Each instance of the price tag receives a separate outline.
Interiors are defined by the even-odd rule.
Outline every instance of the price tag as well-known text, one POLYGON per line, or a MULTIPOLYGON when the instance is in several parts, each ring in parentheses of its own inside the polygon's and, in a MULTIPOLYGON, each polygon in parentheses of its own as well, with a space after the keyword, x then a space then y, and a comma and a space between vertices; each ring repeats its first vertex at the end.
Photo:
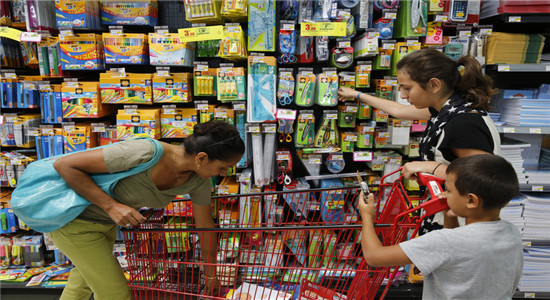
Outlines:
POLYGON ((253 133, 261 133, 260 126, 256 125, 252 126, 249 126, 248 128, 248 132, 253 133))
POLYGON ((509 72, 510 70, 510 66, 508 65, 498 65, 498 71, 501 72, 509 72))
POLYGON ((536 297, 535 293, 524 293, 524 298, 536 298, 536 297))
POLYGON ((109 33, 113 35, 123 35, 123 29, 121 28, 110 28, 109 33))
POLYGON ((277 158, 275 158, 279 161, 290 160, 290 156, 289 154, 285 152, 286 153, 277 153, 277 158))
POLYGON ((238 111, 244 111, 246 110, 246 106, 244 102, 237 102, 233 103, 233 110, 238 111))
POLYGON ((197 103, 196 106, 196 110, 204 111, 208 111, 209 108, 208 103, 197 103))
POLYGON ((282 29, 285 30, 295 30, 295 24, 290 24, 284 23, 286 24, 280 24, 282 25, 282 29))
POLYGON ((380 35, 379 31, 368 31, 367 33, 367 37, 370 38, 376 38, 380 37, 380 35))
POLYGON ((532 186, 532 191, 540 192, 544 191, 544 190, 543 186, 532 186))
POLYGON ((343 160, 343 158, 344 160, 343 155, 339 154, 336 154, 332 155, 332 160, 343 160))
POLYGON ((218 25, 216 26, 212 26, 198 27, 190 28, 178 29, 179 37, 182 42, 189 42, 207 40, 218 40, 224 38, 223 29, 223 25, 218 25))
POLYGON ((436 17, 435 18, 434 21, 437 22, 448 22, 448 15, 444 14, 438 14, 434 16, 436 17))
POLYGON ((482 35, 491 35, 493 33, 492 28, 480 28, 479 33, 482 35))
POLYGON ((532 245, 531 241, 523 241, 522 243, 524 246, 531 247, 532 245))
POLYGON ((137 106, 124 106, 125 113, 128 114, 132 115, 137 114, 138 114, 138 111, 137 106))
POLYGON ((30 136, 39 136, 41 135, 39 129, 35 128, 31 129, 29 128, 27 132, 27 135, 30 136))
POLYGON ((185 126, 185 121, 173 121, 172 124, 174 127, 179 128, 184 128, 185 126))
POLYGON ((521 16, 509 16, 508 21, 510 23, 518 23, 522 22, 522 20, 521 16))
POLYGON ((157 76, 161 76, 166 77, 170 76, 170 71, 168 70, 157 70, 157 76))
POLYGON ((7 79, 17 79, 17 75, 14 73, 4 73, 4 77, 7 79))
POLYGON ((233 71, 233 67, 220 67, 220 71, 223 73, 232 73, 233 71))
POLYGON ((0 37, 3 37, 18 41, 21 41, 20 37, 22 32, 16 29, 7 27, 0 27, 0 37))
POLYGON ((303 119, 309 120, 313 120, 314 118, 313 114, 305 113, 304 113, 299 116, 303 119))
POLYGON ((386 43, 388 44, 383 44, 382 49, 387 50, 394 50, 395 48, 395 44, 393 43, 386 43))
POLYGON ((373 156, 372 152, 365 151, 363 152, 354 152, 353 155, 353 161, 360 162, 372 161, 373 157, 371 156, 373 156))
POLYGON ((471 30, 469 29, 464 29, 459 31, 459 37, 467 37, 471 36, 471 30))
POLYGON ((541 128, 530 128, 529 131, 532 134, 542 134, 542 132, 541 128))
POLYGON ((209 68, 208 65, 196 65, 195 67, 195 71, 206 72, 210 69, 209 68))
POLYGON ((22 42, 40 42, 42 37, 43 36, 39 33, 35 32, 22 32, 20 38, 22 42))
POLYGON ((163 113, 166 114, 176 114, 176 110, 175 107, 169 106, 163 106, 163 113))
POLYGON ((346 22, 320 22, 314 23, 302 22, 301 25, 301 36, 346 36, 346 22))
POLYGON ((219 118, 226 119, 227 117, 227 111, 225 110, 216 110, 214 116, 215 114, 215 118, 219 118))
POLYGON ((364 64, 366 65, 359 65, 359 70, 362 71, 371 71, 372 69, 372 65, 368 64, 364 64))
POLYGON ((545 71, 548 72, 550 72, 550 65, 546 65, 545 67, 545 71))
POLYGON ((327 113, 326 116, 327 119, 332 120, 336 120, 338 119, 338 115, 335 113, 327 113))
POLYGON ((91 131, 94 132, 98 132, 103 133, 101 132, 106 132, 105 125, 106 124, 91 124, 91 131))
POLYGON ((384 18, 387 19, 396 19, 397 17, 397 12, 393 11, 388 11, 384 12, 384 18))
POLYGON ((339 42, 338 43, 338 48, 347 48, 351 47, 351 42, 349 41, 341 41, 339 42))
POLYGON ((229 193, 229 188, 226 186, 218 186, 218 194, 221 195, 228 195, 229 193))
POLYGON ((296 110, 284 109, 277 109, 277 119, 291 120, 295 120, 296 118, 296 110))
POLYGON ((504 127, 503 130, 504 133, 515 133, 515 128, 513 127, 504 127))
POLYGON ((251 60, 253 63, 264 62, 265 60, 266 59, 262 56, 252 56, 251 60))
POLYGON ((358 106, 347 105, 346 107, 345 105, 345 112, 349 112, 354 113, 358 112, 358 106))
POLYGON ((322 157, 319 155, 310 155, 308 159, 308 162, 311 164, 322 164, 322 157))
POLYGON ((66 87, 71 88, 77 88, 79 87, 79 83, 76 81, 70 81, 66 82, 66 87))
POLYGON ((73 125, 64 125, 63 128, 64 131, 72 131, 76 130, 75 126, 73 125))
POLYGON ((54 135, 54 129, 50 127, 46 128, 41 128, 41 131, 43 135, 54 135))
POLYGON ((276 131, 276 127, 274 126, 263 126, 263 132, 266 133, 275 133, 276 131))
POLYGON ((353 135, 352 134, 345 136, 344 140, 350 142, 357 142, 358 138, 357 135, 353 135))

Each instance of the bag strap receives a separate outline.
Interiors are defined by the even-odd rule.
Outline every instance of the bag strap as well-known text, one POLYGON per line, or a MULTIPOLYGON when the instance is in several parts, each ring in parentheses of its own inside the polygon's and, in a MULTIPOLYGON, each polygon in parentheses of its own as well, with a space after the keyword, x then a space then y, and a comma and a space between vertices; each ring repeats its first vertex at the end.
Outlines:
POLYGON ((126 171, 120 173, 124 173, 124 177, 127 177, 132 175, 137 174, 148 169, 153 166, 159 161, 163 154, 164 150, 163 146, 162 146, 158 140, 150 138, 138 138, 141 139, 145 139, 152 143, 154 147, 154 152, 153 156, 150 160, 146 162, 136 166, 126 171))

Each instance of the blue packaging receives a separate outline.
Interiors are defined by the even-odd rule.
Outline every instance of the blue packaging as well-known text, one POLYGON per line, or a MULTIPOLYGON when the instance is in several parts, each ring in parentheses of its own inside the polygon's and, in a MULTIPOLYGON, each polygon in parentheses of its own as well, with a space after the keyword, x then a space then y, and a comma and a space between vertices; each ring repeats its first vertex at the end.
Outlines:
MULTIPOLYGON (((343 190, 332 190, 330 191, 325 191, 321 193, 320 205, 321 209, 321 217, 325 223, 336 223, 344 221, 345 213, 344 214, 345 196, 343 190)), ((331 188, 344 187, 340 179, 323 179, 320 183, 322 189, 331 188)))
POLYGON ((0 209, 0 234, 12 233, 16 232, 18 228, 16 224, 17 224, 16 217, 11 208, 2 208, 4 209, 0 209))

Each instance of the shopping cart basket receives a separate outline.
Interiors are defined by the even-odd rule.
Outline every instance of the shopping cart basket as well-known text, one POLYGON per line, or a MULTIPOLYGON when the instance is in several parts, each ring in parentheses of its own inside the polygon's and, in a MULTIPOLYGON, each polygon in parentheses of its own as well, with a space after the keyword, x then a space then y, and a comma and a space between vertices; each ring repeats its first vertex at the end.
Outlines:
MULTIPOLYGON (((272 192, 214 197, 217 227, 213 229, 195 228, 187 210, 183 213, 168 215, 162 210, 156 210, 146 222, 134 228, 123 230, 127 253, 129 280, 134 299, 239 299, 245 295, 250 299, 292 298, 299 295, 300 285, 309 282, 325 287, 344 297, 356 299, 372 299, 386 277, 393 279, 392 273, 383 268, 369 268, 364 261, 360 243, 361 226, 357 209, 358 186, 284 192, 272 192), (206 295, 204 291, 206 270, 214 270, 221 285, 221 292, 216 295, 206 295), (202 246, 198 237, 205 234, 215 234, 217 242, 202 246)), ((385 201, 385 205, 379 205, 380 212, 376 225, 386 244, 404 240, 408 231, 418 227, 422 217, 408 215, 414 211, 401 183, 402 177, 391 183, 384 183, 385 176, 378 188, 377 197, 379 203, 385 201)), ((430 210, 431 201, 422 205, 430 210)))

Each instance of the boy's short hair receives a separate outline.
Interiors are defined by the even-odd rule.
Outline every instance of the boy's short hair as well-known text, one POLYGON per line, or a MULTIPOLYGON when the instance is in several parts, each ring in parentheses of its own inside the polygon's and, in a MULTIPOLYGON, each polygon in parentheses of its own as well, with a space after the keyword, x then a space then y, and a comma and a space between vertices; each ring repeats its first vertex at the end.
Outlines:
POLYGON ((473 193, 482 199, 482 208, 487 209, 503 208, 514 197, 519 193, 519 184, 517 175, 513 167, 510 163, 500 156, 491 154, 480 154, 456 159, 448 166, 446 173, 455 175, 456 179, 455 186, 460 195, 465 195, 469 193, 473 193))

